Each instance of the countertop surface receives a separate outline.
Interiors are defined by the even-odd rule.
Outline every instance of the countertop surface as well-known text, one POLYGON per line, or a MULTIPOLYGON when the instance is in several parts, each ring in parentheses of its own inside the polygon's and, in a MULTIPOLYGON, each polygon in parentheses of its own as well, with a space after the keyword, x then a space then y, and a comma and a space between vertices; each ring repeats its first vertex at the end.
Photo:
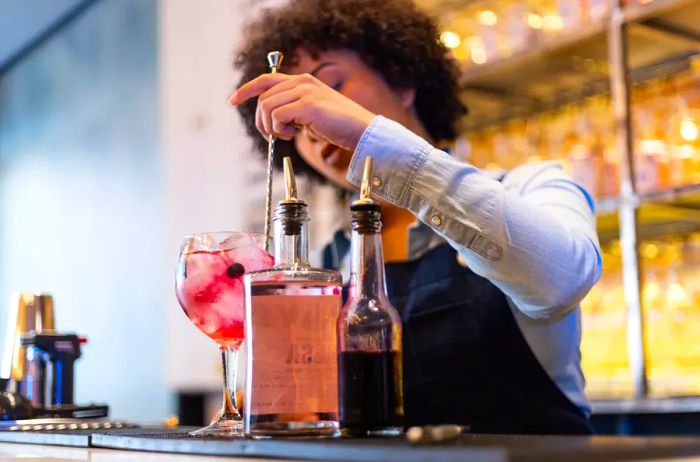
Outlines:
POLYGON ((301 439, 236 440, 195 438, 187 435, 187 429, 131 428, 132 429, 66 432, 0 431, 0 461, 22 460, 59 462, 74 461, 124 461, 128 460, 159 461, 186 461, 260 460, 265 457, 283 461, 324 460, 360 462, 377 460, 402 462, 423 461, 463 461, 496 462, 563 461, 567 462, 629 460, 695 460, 700 462, 700 437, 586 437, 464 434, 455 439, 431 445, 411 445, 403 438, 367 439, 301 439))
MULTIPOLYGON (((229 460, 245 462, 261 462, 261 458, 239 457, 201 456, 196 456, 185 454, 175 454, 152 452, 144 452, 117 450, 97 448, 82 448, 27 444, 0 443, 0 461, 5 462, 13 461, 18 462, 118 462, 134 461, 145 462, 223 462, 229 460)), ((298 462, 300 459, 275 459, 279 462, 298 462)))

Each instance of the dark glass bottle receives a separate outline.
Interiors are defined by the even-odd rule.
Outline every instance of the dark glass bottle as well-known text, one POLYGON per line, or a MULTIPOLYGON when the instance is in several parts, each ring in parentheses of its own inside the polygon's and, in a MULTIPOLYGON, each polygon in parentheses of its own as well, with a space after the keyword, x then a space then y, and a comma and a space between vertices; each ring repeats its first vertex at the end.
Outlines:
POLYGON ((401 320, 397 311, 390 303, 386 292, 381 234, 381 219, 380 206, 369 198, 372 161, 368 158, 365 168, 361 198, 352 204, 351 272, 349 286, 349 297, 339 316, 338 327, 339 421, 342 435, 349 436, 396 435, 403 431, 403 407, 401 333, 401 320))

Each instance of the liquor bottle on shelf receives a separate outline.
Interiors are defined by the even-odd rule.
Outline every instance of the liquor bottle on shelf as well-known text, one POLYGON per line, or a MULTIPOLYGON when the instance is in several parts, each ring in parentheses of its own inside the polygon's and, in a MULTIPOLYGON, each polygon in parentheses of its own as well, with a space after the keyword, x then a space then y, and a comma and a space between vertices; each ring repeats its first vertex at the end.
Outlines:
POLYGON ((668 143, 667 141, 669 115, 668 110, 669 104, 667 90, 668 85, 666 80, 657 80, 638 86, 633 94, 634 144, 635 170, 635 183, 639 194, 645 194, 670 187, 669 168, 668 143))
POLYGON ((370 198, 372 171, 372 160, 369 156, 366 160, 361 191, 361 198, 352 204, 351 272, 349 290, 349 298, 338 318, 338 342, 339 404, 341 433, 348 436, 397 435, 403 431, 403 410, 401 320, 395 308, 391 306, 386 292, 381 234, 381 215, 379 205, 370 198))
POLYGON ((611 117, 612 110, 610 106, 610 101, 605 99, 604 104, 597 113, 600 118, 603 122, 600 126, 600 131, 603 153, 603 164, 602 187, 601 193, 603 197, 613 197, 619 195, 620 178, 619 163, 619 157, 616 145, 616 138, 615 125, 611 117))
POLYGON ((683 393, 687 395, 695 395, 700 394, 700 342, 696 339, 700 338, 700 233, 695 232, 687 237, 683 251, 683 283, 689 292, 690 303, 682 318, 678 320, 681 331, 677 342, 678 360, 682 368, 683 384, 684 388, 683 393))
POLYGON ((693 233, 687 236, 669 235, 656 240, 644 242, 641 247, 643 276, 642 302, 644 317, 644 337, 649 385, 649 396, 658 398, 695 395, 700 391, 700 348, 697 335, 700 318, 697 295, 698 285, 698 263, 700 235, 693 233))
POLYGON ((697 84, 692 77, 692 71, 681 72, 674 78, 673 87, 673 104, 676 108, 672 117, 673 122, 669 135, 670 165, 671 185, 676 186, 683 186, 695 183, 694 173, 697 169, 698 157, 698 143, 700 136, 700 112, 693 106, 697 97, 697 84))
POLYGON ((274 242, 275 264, 272 269, 250 273, 245 276, 247 358, 245 396, 245 434, 254 438, 276 436, 338 436, 338 390, 336 321, 341 307, 341 277, 339 272, 312 268, 308 260, 308 205, 296 197, 296 184, 289 157, 285 159, 286 199, 281 200, 276 207, 274 222, 274 242))

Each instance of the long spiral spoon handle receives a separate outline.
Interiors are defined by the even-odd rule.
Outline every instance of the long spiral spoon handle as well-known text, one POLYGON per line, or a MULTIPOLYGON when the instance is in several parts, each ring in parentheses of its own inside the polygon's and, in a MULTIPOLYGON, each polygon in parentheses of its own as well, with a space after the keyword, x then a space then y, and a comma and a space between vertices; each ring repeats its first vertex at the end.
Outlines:
MULTIPOLYGON (((265 216, 264 233, 266 237, 265 245, 265 249, 268 253, 270 250, 271 232, 270 227, 272 211, 272 191, 275 139, 275 137, 270 133, 268 140, 267 173, 267 188, 265 208, 265 216)), ((271 73, 276 73, 283 59, 283 54, 277 50, 272 52, 268 53, 267 57, 271 73)))

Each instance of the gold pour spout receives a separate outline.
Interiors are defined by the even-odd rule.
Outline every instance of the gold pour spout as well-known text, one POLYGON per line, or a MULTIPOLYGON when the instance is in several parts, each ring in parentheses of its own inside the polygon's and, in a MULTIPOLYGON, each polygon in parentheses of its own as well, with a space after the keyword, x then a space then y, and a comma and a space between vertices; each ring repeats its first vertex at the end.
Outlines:
POLYGON ((286 156, 283 160, 283 169, 284 173, 285 183, 286 198, 279 203, 282 204, 302 204, 305 202, 297 198, 297 188, 295 176, 292 165, 291 158, 286 156))
POLYGON ((353 205, 373 205, 377 203, 371 199, 372 185, 373 163, 373 159, 371 156, 367 156, 364 164, 363 175, 360 192, 360 198, 353 203, 353 205))

